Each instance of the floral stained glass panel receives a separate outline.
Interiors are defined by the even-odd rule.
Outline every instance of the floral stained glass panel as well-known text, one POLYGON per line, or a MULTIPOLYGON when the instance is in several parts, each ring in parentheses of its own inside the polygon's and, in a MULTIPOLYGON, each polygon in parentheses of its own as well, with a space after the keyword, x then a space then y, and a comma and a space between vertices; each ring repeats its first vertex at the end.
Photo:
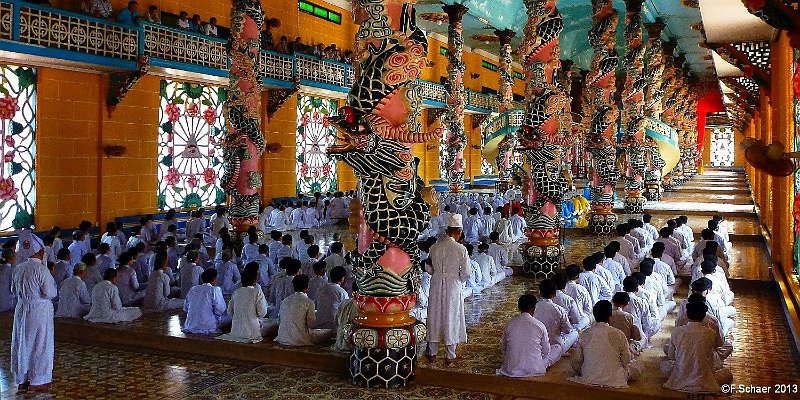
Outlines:
POLYGON ((225 195, 220 185, 220 177, 223 171, 221 142, 224 136, 225 123, 222 114, 222 110, 227 94, 224 88, 212 86, 168 80, 162 80, 160 91, 161 98, 158 153, 158 209, 200 207, 225 203, 225 195))
POLYGON ((327 149, 336 143, 336 128, 329 122, 329 118, 336 115, 337 107, 336 100, 327 99, 306 95, 298 95, 296 143, 296 173, 297 181, 296 190, 298 194, 309 194, 320 192, 336 191, 338 185, 336 161, 327 156, 327 149))
POLYGON ((0 134, 3 138, 0 142, 0 152, 3 158, 0 173, 0 232, 9 232, 16 228, 33 227, 36 198, 35 175, 36 91, 36 70, 32 68, 0 64, 0 76, 3 80, 0 84, 0 134))

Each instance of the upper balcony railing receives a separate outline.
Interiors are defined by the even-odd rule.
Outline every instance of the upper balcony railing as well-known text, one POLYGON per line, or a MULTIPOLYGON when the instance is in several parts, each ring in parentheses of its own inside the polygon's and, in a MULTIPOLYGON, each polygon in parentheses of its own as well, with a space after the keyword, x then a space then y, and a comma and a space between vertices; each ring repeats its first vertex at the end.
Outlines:
MULTIPOLYGON (((136 68, 136 60, 141 56, 147 56, 151 65, 221 77, 227 77, 229 62, 226 40, 146 22, 135 25, 127 25, 64 10, 17 0, 0 0, 0 50, 111 68, 132 70, 136 68)), ((273 87, 290 87, 297 83, 303 85, 345 93, 349 92, 356 70, 350 65, 303 54, 290 55, 261 50, 259 56, 259 71, 266 85, 273 87)), ((474 112, 489 113, 497 109, 497 99, 493 96, 466 90, 466 108, 474 112)), ((429 106, 444 107, 447 96, 444 86, 433 82, 421 81, 423 102, 429 106)))

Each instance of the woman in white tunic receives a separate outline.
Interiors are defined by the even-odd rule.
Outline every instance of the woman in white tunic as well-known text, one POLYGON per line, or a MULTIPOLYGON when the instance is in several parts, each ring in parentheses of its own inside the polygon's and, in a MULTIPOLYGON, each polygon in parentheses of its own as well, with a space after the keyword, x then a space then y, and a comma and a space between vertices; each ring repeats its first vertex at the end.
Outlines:
POLYGON ((267 313, 267 302, 259 285, 256 284, 259 273, 258 265, 254 263, 250 263, 245 268, 242 274, 242 287, 238 288, 233 294, 227 306, 227 312, 232 318, 231 333, 220 336, 221 339, 244 342, 256 343, 262 341, 262 319, 267 313))
POLYGON ((116 269, 110 268, 105 272, 103 281, 95 285, 92 291, 91 308, 89 312, 84 318, 86 321, 97 323, 112 323, 132 321, 142 316, 141 310, 137 307, 123 307, 119 295, 118 289, 115 283, 117 273, 116 269))
POLYGON ((22 390, 30 388, 36 390, 44 389, 52 380, 54 349, 54 313, 52 300, 57 294, 55 281, 43 261, 45 247, 40 239, 32 234, 30 246, 31 257, 15 267, 12 284, 12 292, 16 294, 17 298, 13 324, 11 354, 11 367, 16 382, 22 390))
POLYGON ((143 308, 149 311, 163 311, 183 308, 184 303, 183 299, 172 299, 168 298, 171 292, 170 283, 170 277, 166 272, 168 264, 168 258, 165 252, 156 253, 154 270, 149 279, 143 303, 143 308))
POLYGON ((14 266, 16 263, 16 254, 15 250, 10 248, 2 250, 2 260, 0 260, 0 312, 4 312, 14 310, 16 303, 16 296, 12 293, 11 289, 13 277, 14 266))
POLYGON ((437 354, 440 342, 444 342, 447 352, 446 357, 448 366, 456 361, 456 345, 467 341, 464 305, 461 295, 462 284, 469 278, 469 260, 466 248, 457 242, 456 238, 460 237, 462 232, 462 217, 458 214, 453 214, 450 218, 447 231, 448 236, 438 241, 431 247, 430 254, 431 263, 425 267, 431 274, 431 282, 428 306, 427 326, 428 330, 428 357, 431 362, 437 354))
POLYGON ((56 316, 68 318, 80 318, 87 314, 91 305, 91 297, 83 280, 87 273, 85 264, 81 262, 77 264, 73 268, 73 275, 63 281, 59 290, 59 301, 56 316))
POLYGON ((117 235, 118 231, 115 222, 108 222, 105 233, 101 236, 101 243, 106 243, 109 245, 111 252, 110 256, 112 260, 117 260, 123 251, 123 243, 120 242, 117 235))

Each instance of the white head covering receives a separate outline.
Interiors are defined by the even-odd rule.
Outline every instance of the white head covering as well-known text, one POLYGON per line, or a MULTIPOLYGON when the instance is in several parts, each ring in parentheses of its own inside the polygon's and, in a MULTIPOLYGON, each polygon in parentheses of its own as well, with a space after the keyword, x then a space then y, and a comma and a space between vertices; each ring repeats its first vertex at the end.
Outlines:
POLYGON ((29 251, 31 255, 33 255, 44 249, 44 247, 45 247, 43 242, 38 236, 31 234, 28 239, 29 246, 29 251))
POLYGON ((451 215, 450 216, 448 226, 450 228, 463 228, 463 224, 462 215, 455 213, 451 215))

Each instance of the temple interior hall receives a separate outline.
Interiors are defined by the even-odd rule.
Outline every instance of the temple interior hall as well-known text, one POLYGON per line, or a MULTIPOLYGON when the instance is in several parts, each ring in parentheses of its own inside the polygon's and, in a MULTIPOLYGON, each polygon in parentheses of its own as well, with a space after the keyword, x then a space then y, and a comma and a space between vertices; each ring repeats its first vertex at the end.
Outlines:
POLYGON ((0 0, 0 379, 1 399, 548 399, 800 399, 800 29, 800 5, 791 0, 0 0))

